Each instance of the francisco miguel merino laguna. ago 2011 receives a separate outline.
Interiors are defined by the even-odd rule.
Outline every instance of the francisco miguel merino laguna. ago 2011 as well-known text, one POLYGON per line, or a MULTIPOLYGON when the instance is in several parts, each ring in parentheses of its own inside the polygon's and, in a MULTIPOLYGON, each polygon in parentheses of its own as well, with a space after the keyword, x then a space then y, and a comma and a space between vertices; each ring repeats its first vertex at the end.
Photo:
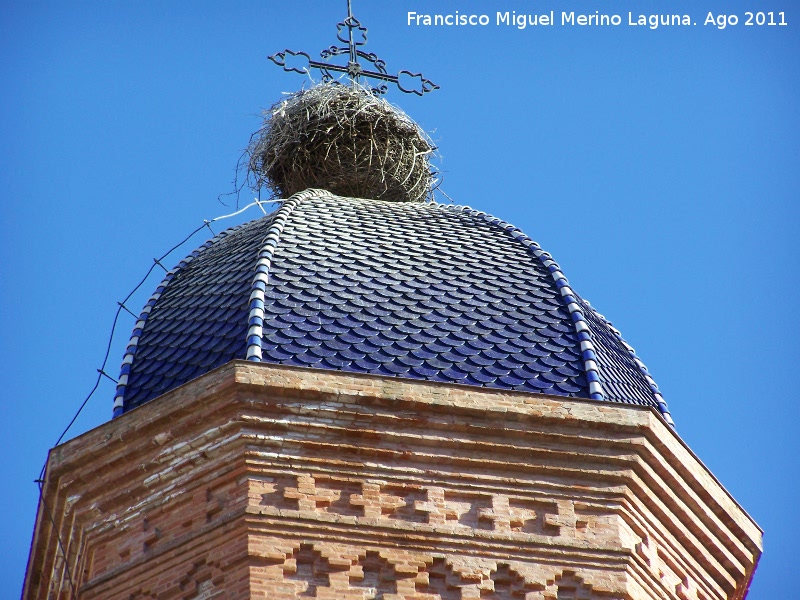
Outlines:
MULTIPOLYGON (((450 14, 427 14, 407 11, 407 26, 479 26, 483 27, 491 25, 513 27, 520 29, 537 26, 576 26, 580 27, 609 26, 614 27, 623 25, 646 27, 653 30, 663 26, 690 26, 698 24, 687 14, 639 14, 628 12, 626 21, 620 14, 603 14, 598 11, 589 14, 561 11, 557 20, 555 11, 538 14, 524 14, 513 11, 497 11, 493 21, 488 14, 463 14, 456 11, 450 14)), ((742 25, 787 25, 784 12, 774 12, 758 13, 746 12, 742 17, 742 25)), ((705 26, 713 26, 719 29, 737 25, 739 21, 738 15, 717 15, 709 11, 701 23, 705 26)))

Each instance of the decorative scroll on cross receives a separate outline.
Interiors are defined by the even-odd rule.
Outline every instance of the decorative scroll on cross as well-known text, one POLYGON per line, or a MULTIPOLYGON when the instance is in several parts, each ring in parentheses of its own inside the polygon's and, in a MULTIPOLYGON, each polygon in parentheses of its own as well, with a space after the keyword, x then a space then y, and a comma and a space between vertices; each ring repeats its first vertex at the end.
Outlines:
MULTIPOLYGON (((348 18, 337 24, 337 39, 348 46, 331 46, 320 53, 322 59, 326 61, 333 57, 346 54, 350 57, 346 66, 313 60, 306 52, 297 52, 287 49, 268 58, 288 72, 309 73, 311 68, 320 69, 323 81, 330 81, 334 79, 333 72, 344 73, 356 84, 361 77, 374 79, 385 82, 395 83, 402 92, 416 94, 420 96, 439 87, 420 73, 415 73, 405 70, 400 70, 396 76, 388 74, 385 63, 374 53, 368 53, 358 48, 367 43, 367 29, 352 15, 351 1, 347 0, 348 18), (359 62, 360 58, 372 64, 372 70, 364 69, 359 62)), ((385 83, 372 87, 373 94, 383 94, 389 89, 385 83)))

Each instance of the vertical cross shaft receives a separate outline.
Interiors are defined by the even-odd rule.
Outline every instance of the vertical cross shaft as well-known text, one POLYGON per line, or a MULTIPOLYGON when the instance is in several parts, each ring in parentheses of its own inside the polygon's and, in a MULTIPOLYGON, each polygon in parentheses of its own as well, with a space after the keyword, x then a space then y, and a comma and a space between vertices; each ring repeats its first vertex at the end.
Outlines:
MULTIPOLYGON (((349 50, 349 56, 350 66, 353 67, 357 62, 357 50, 353 38, 353 29, 352 25, 353 17, 351 5, 351 0, 347 0, 347 5, 348 15, 347 20, 348 28, 349 50)), ((354 84, 358 82, 359 77, 357 69, 352 69, 356 74, 352 77, 352 81, 354 84)))

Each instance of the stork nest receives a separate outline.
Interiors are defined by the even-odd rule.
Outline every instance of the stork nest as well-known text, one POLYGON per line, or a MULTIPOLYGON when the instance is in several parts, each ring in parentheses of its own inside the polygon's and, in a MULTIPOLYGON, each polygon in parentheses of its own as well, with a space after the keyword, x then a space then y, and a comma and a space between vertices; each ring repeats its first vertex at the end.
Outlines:
POLYGON ((403 112, 386 101, 373 95, 366 87, 324 83, 291 95, 265 112, 263 126, 253 136, 247 150, 248 174, 256 189, 267 188, 274 197, 284 198, 308 188, 321 188, 342 196, 401 201, 424 201, 431 193, 435 175, 429 160, 435 148, 429 137, 403 112))

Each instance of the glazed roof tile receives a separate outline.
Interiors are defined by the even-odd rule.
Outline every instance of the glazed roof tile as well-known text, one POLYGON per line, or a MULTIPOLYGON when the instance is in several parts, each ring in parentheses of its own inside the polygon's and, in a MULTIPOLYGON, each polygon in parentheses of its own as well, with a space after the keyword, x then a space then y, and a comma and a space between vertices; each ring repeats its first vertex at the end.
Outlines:
POLYGON ((335 197, 324 191, 308 190, 285 201, 275 213, 217 235, 169 272, 137 322, 140 333, 129 345, 115 403, 115 415, 128 410, 233 359, 360 372, 656 406, 669 419, 664 402, 642 364, 612 326, 574 293, 553 259, 515 227, 476 210, 433 203, 399 203, 335 197))

